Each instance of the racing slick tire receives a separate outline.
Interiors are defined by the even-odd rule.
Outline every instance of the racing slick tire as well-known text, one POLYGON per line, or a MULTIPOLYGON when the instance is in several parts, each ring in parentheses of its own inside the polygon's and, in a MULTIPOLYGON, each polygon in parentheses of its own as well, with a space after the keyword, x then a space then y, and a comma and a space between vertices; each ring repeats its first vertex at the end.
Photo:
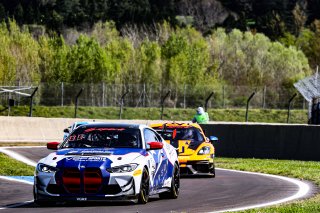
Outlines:
POLYGON ((138 203, 141 204, 146 204, 148 202, 149 196, 149 190, 150 186, 149 182, 150 182, 149 178, 149 174, 146 168, 144 168, 142 174, 142 178, 140 187, 140 191, 138 197, 138 203))
POLYGON ((38 197, 35 191, 35 189, 36 191, 35 186, 33 186, 33 193, 34 199, 34 203, 40 206, 51 206, 55 204, 56 203, 52 201, 42 200, 38 199, 38 197))
POLYGON ((173 175, 171 183, 170 191, 161 193, 160 192, 159 197, 162 199, 174 199, 178 198, 180 187, 180 174, 179 167, 176 163, 175 165, 173 175))
POLYGON ((215 165, 213 162, 211 168, 209 168, 209 177, 214 178, 215 178, 215 165))

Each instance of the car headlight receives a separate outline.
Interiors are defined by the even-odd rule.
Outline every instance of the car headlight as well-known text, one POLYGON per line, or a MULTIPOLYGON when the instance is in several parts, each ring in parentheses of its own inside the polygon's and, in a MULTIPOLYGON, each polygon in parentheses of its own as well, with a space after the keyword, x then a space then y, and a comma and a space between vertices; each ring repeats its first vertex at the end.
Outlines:
POLYGON ((134 171, 138 166, 138 164, 132 163, 133 164, 129 164, 113 167, 109 168, 106 170, 110 173, 121 173, 134 171))
POLYGON ((198 155, 206 155, 210 154, 210 147, 206 146, 203 147, 199 150, 198 155))
POLYGON ((40 172, 52 173, 57 171, 59 170, 55 167, 49 166, 45 164, 39 163, 37 166, 37 170, 40 172))

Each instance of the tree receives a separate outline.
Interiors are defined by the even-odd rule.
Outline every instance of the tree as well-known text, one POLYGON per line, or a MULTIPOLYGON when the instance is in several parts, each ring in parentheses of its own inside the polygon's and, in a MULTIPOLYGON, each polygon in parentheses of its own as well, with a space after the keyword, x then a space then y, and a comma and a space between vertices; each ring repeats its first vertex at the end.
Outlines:
POLYGON ((6 12, 4 7, 3 4, 0 3, 0 22, 2 22, 6 17, 6 12))
POLYGON ((20 3, 15 7, 13 15, 16 21, 21 24, 23 23, 24 13, 24 9, 20 3))
POLYGON ((66 44, 62 36, 58 36, 51 38, 46 37, 42 36, 39 41, 40 49, 39 56, 41 60, 40 66, 40 70, 42 74, 42 82, 58 83, 63 82, 71 82, 70 70, 68 68, 68 62, 67 57, 69 52, 69 48, 66 44))
POLYGON ((68 68, 70 71, 70 82, 75 83, 92 83, 101 82, 106 80, 106 74, 107 70, 106 63, 107 57, 105 53, 96 40, 85 35, 81 35, 78 39, 76 44, 72 46, 69 52, 67 57, 68 61, 68 68))

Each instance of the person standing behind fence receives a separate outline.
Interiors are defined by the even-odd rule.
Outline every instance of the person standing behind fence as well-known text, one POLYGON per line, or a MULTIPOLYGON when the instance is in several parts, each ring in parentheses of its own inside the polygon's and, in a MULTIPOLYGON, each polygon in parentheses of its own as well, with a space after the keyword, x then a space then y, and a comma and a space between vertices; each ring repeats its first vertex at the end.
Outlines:
POLYGON ((197 112, 193 119, 192 120, 193 123, 203 124, 208 123, 209 119, 208 113, 204 111, 204 109, 202 107, 198 107, 196 111, 197 112))

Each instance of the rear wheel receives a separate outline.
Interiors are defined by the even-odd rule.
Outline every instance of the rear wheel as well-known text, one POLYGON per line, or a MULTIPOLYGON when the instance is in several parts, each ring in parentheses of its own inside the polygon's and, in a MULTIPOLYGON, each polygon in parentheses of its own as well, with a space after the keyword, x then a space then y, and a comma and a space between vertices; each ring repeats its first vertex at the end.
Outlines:
POLYGON ((179 168, 177 164, 175 164, 172 180, 171 184, 170 191, 161 193, 159 195, 160 198, 165 199, 176 199, 178 197, 180 188, 180 173, 179 168))
POLYGON ((140 192, 138 196, 138 203, 142 204, 146 204, 148 202, 149 196, 149 175, 148 171, 144 168, 143 170, 141 183, 140 188, 140 192))

